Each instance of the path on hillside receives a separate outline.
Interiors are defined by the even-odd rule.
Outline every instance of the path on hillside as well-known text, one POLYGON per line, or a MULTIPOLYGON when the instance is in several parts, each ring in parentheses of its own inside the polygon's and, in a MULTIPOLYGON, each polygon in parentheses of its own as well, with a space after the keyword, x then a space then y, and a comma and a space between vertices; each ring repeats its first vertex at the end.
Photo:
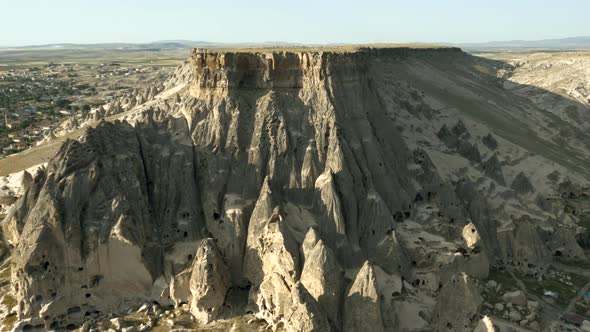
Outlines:
POLYGON ((583 297, 586 293, 590 287, 590 282, 587 283, 587 284, 583 286, 581 290, 577 293, 575 297, 571 299, 567 306, 562 313, 563 314, 570 312, 574 312, 575 314, 575 305, 581 297, 583 297))
POLYGON ((541 306, 542 312, 543 320, 548 321, 558 320, 561 314, 560 310, 554 306, 548 303, 538 296, 528 291, 524 283, 518 278, 510 271, 507 271, 510 275, 517 283, 519 287, 526 295, 527 299, 531 299, 535 301, 541 306))

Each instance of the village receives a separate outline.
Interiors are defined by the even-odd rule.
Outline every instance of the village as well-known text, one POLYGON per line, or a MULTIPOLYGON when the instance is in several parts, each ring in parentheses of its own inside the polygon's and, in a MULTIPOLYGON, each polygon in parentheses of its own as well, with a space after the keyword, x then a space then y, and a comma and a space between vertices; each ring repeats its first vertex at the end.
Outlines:
POLYGON ((39 64, 0 65, 0 159, 12 154, 25 150, 52 136, 57 126, 66 119, 80 112, 86 112, 111 100, 133 91, 139 87, 161 82, 171 68, 154 64, 122 64, 111 62, 97 64, 69 63, 57 64, 53 63, 39 64))

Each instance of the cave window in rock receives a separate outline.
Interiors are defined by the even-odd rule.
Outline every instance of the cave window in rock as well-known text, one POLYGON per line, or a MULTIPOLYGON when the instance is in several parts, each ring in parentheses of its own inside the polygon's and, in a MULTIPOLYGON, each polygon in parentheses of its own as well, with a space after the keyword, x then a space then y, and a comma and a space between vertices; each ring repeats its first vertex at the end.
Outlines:
POLYGON ((561 251, 560 250, 556 250, 554 253, 554 256, 559 257, 561 257, 563 255, 561 251))
POLYGON ((420 202, 423 200, 422 196, 419 192, 415 197, 414 201, 415 203, 420 202))
POLYGON ((188 233, 186 230, 183 234, 183 237, 186 238, 188 237, 188 233))
POLYGON ((213 215, 214 220, 219 220, 221 216, 220 215, 218 212, 214 212, 213 215))
POLYGON ((70 315, 80 312, 81 310, 79 306, 74 306, 76 307, 71 307, 67 309, 67 314, 70 315))
POLYGON ((188 261, 192 261, 193 259, 193 255, 191 254, 190 253, 187 257, 188 261))
POLYGON ((101 281, 104 277, 101 275, 94 275, 91 281, 91 287, 95 287, 99 285, 101 281))

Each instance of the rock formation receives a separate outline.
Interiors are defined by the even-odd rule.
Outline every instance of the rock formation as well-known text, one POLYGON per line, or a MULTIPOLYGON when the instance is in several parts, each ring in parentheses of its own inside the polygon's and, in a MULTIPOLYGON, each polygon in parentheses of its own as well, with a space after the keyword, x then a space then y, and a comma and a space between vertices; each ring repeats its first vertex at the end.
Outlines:
POLYGON ((190 308, 196 319, 202 322, 207 323, 219 317, 222 308, 224 303, 226 293, 231 281, 229 273, 215 245, 213 239, 204 239, 198 248, 196 254, 192 267, 192 272, 190 280, 191 303, 190 308))
MULTIPOLYGON (((305 262, 303 266, 300 280, 301 284, 307 289, 310 294, 321 306, 333 325, 339 326, 341 319, 340 308, 342 301, 342 292, 345 288, 344 273, 331 249, 325 246, 322 240, 317 240, 314 244, 307 248, 303 245, 303 253, 305 258, 305 262)), ((315 234, 314 230, 310 229, 305 239, 308 243, 313 241, 315 234)))
MULTIPOLYGON (((529 165, 563 163, 554 167, 583 183, 585 168, 570 163, 553 144, 540 136, 546 127, 532 126, 510 131, 525 115, 504 110, 510 99, 486 77, 477 79, 467 69, 487 64, 454 48, 424 49, 392 48, 341 49, 327 50, 193 50, 190 61, 179 67, 163 87, 140 90, 86 115, 100 122, 88 127, 79 140, 67 140, 45 169, 23 181, 24 190, 2 223, 5 241, 13 247, 11 287, 17 301, 18 319, 47 329, 77 325, 148 302, 161 306, 187 307, 200 325, 230 316, 251 313, 269 327, 297 331, 474 330, 483 301, 474 278, 487 279, 492 265, 540 273, 557 251, 573 259, 584 259, 584 250, 575 243, 576 227, 551 232, 551 222, 558 211, 561 223, 576 224, 583 209, 541 209, 528 193, 540 193, 558 185, 544 180, 554 169, 527 171, 529 165), (447 79, 450 68, 456 68, 457 82, 477 85, 431 88, 430 76, 447 79), (478 98, 485 87, 501 97, 498 108, 478 98), (534 159, 529 150, 544 144, 551 153, 537 150, 534 159), (454 101, 464 99, 469 111, 454 101), (105 122, 120 116, 128 121, 105 122), (479 93, 465 93, 470 87, 479 93)), ((578 187, 566 190, 567 196, 583 197, 578 187)))
POLYGON ((435 313, 438 323, 436 330, 441 331, 453 330, 456 331, 472 331, 472 323, 478 312, 483 300, 474 284, 465 273, 453 276, 441 289, 439 296, 444 297, 445 301, 439 301, 435 309, 435 313))
POLYGON ((361 330, 366 326, 371 326, 371 329, 378 332, 384 331, 383 320, 381 310, 380 298, 377 289, 377 283, 375 271, 369 262, 366 262, 359 271, 345 299, 343 318, 344 316, 343 327, 343 331, 357 331, 361 330))

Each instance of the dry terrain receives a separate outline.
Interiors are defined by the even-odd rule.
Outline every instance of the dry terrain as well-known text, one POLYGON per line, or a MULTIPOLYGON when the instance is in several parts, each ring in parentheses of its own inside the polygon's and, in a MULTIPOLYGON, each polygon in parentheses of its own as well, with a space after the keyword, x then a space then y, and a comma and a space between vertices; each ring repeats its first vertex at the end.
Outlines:
POLYGON ((54 136, 40 145, 0 160, 0 196, 6 216, 2 224, 5 262, 0 273, 0 313, 5 328, 14 327, 172 331, 186 329, 248 331, 274 329, 293 331, 491 331, 563 331, 590 318, 586 293, 590 285, 590 145, 586 53, 517 53, 474 56, 457 49, 410 45, 194 49, 189 60, 178 65, 163 83, 155 82, 64 120, 54 136))

